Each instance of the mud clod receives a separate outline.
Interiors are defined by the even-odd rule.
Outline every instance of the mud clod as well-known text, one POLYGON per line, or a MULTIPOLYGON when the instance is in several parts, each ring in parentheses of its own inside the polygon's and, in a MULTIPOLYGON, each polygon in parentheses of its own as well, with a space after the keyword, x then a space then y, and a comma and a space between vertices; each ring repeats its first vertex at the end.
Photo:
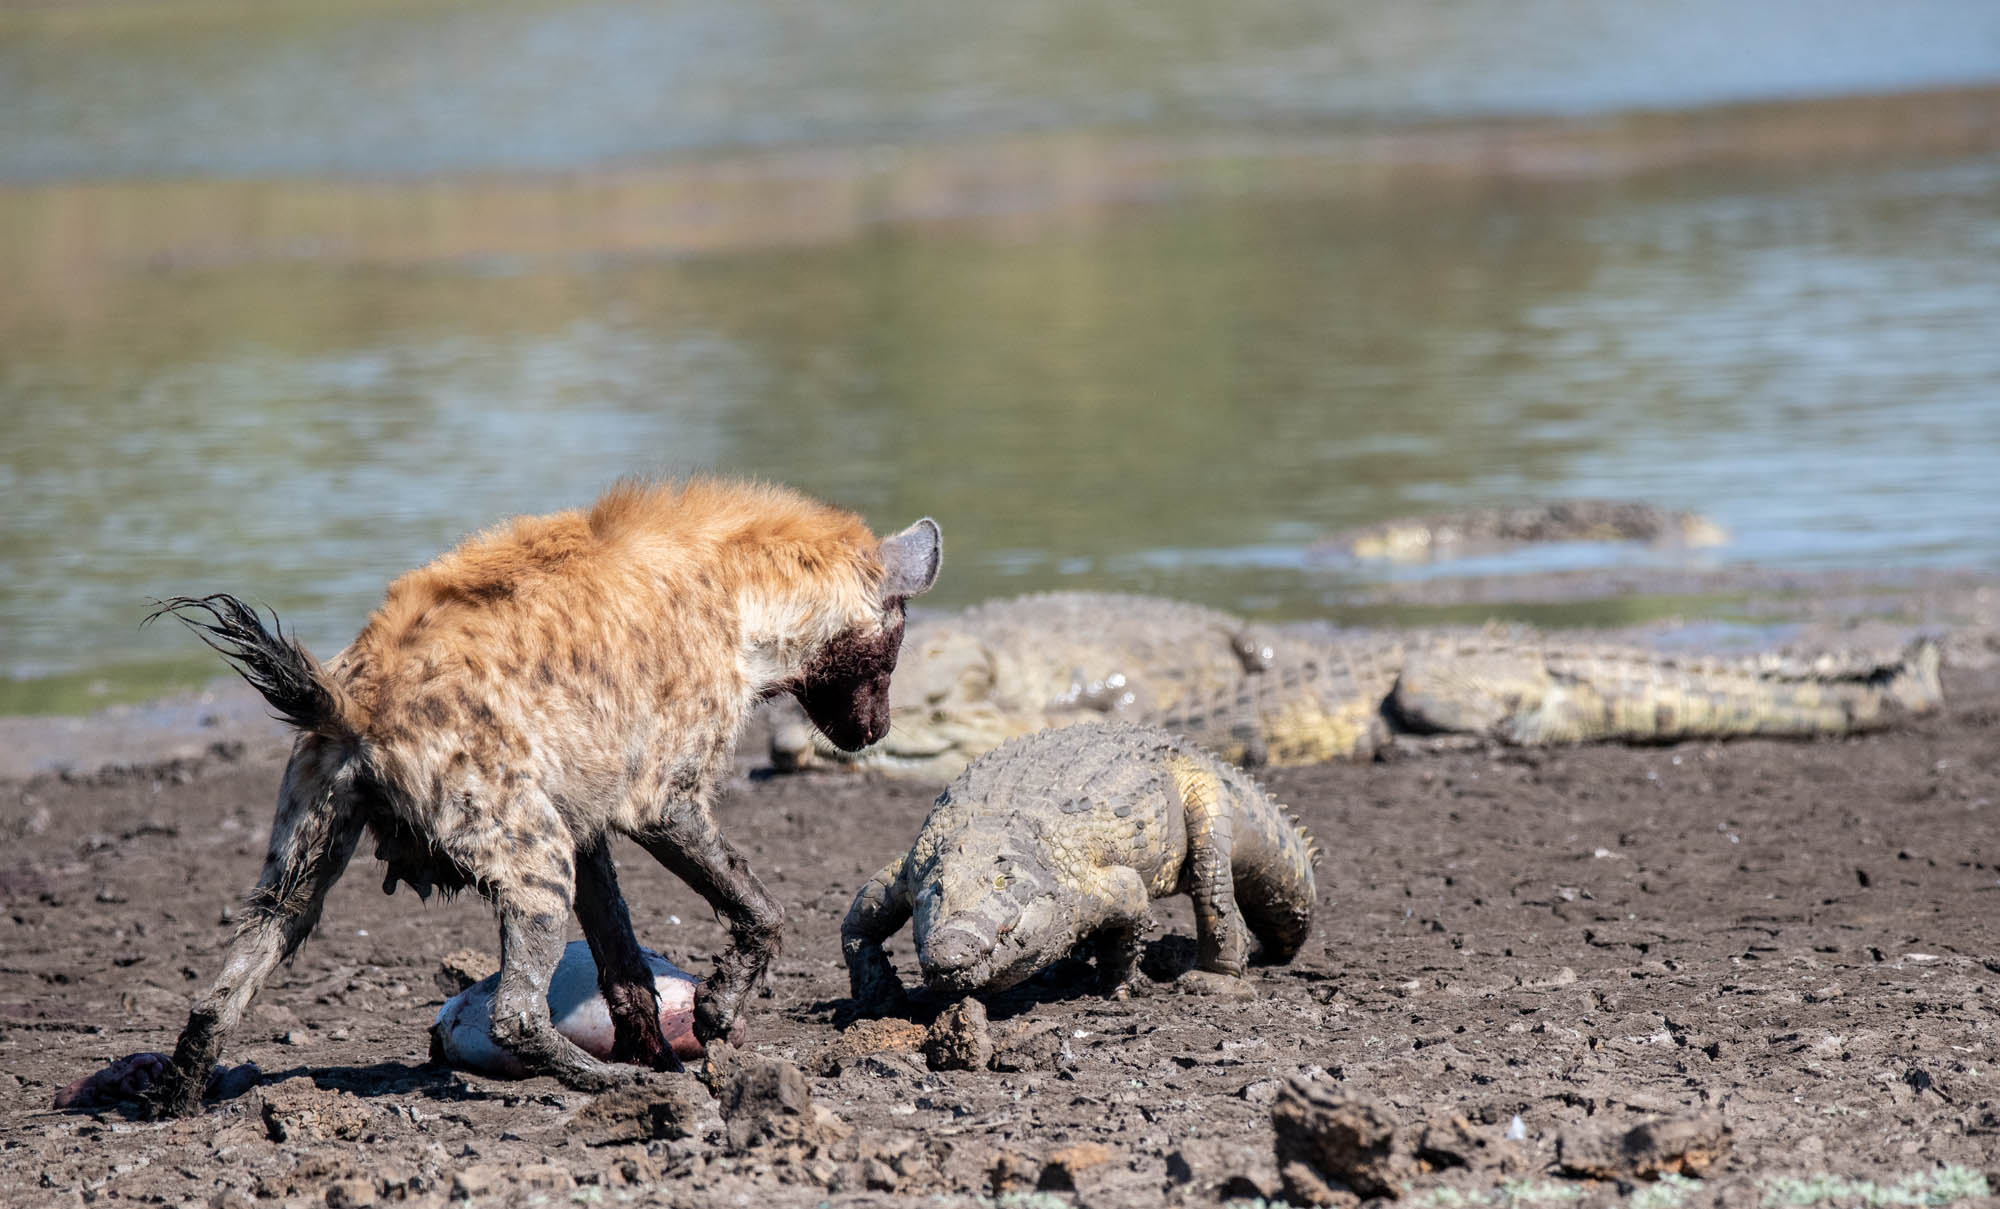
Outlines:
POLYGON ((373 1115, 362 1100, 348 1093, 321 1089, 308 1077, 295 1077, 262 1089, 258 1108, 270 1140, 281 1143, 310 1141, 357 1140, 368 1134, 375 1123, 373 1115))
POLYGON ((1074 1063, 1074 1057, 1066 1052, 1064 1033, 1058 1024, 1030 1020, 1004 1032, 994 1043, 994 1053, 990 1061, 992 1068, 999 1072, 1056 1071, 1074 1063))
POLYGON ((710 1057, 711 1078, 731 1151, 740 1153, 767 1146, 793 1146, 809 1150, 832 1142, 850 1132, 838 1118, 813 1103, 803 1072, 792 1062, 736 1051, 727 1045, 716 1044, 710 1057))
POLYGON ((1656 1178, 1662 1175, 1702 1176, 1728 1151, 1730 1132, 1718 1113, 1709 1112, 1689 1116, 1662 1118, 1631 1126, 1620 1125, 1564 1130, 1558 1138, 1558 1165, 1567 1174, 1597 1179, 1656 1178))
POLYGON ((591 1147, 598 1147, 694 1137, 698 1111, 696 1096, 707 1097, 691 1076, 656 1075, 644 1083, 621 1088, 598 1095, 576 1112, 563 1127, 564 1132, 591 1147))
POLYGON ((927 1064, 932 1071, 956 1071, 985 1070, 993 1058, 995 1046, 989 1032, 988 1016, 984 1005, 979 1000, 968 997, 953 1004, 937 1017, 925 1037, 923 1048, 927 1064))
POLYGON ((1352 1203, 1359 1196, 1396 1196, 1397 1181, 1415 1171, 1410 1154, 1398 1148, 1397 1121, 1385 1107, 1346 1096, 1327 1084, 1294 1077, 1281 1088, 1272 1110, 1276 1154, 1287 1197, 1300 1204, 1335 1205, 1352 1203))
POLYGON ((457 995, 499 970, 499 963, 496 957, 473 949, 465 948, 454 951, 440 960, 434 976, 437 987, 447 998, 457 995))
POLYGON ((924 1025, 907 1020, 889 1018, 858 1021, 846 1028, 813 1059, 810 1065, 816 1075, 837 1076, 855 1065, 857 1059, 890 1051, 915 1051, 923 1048, 928 1032, 924 1025))

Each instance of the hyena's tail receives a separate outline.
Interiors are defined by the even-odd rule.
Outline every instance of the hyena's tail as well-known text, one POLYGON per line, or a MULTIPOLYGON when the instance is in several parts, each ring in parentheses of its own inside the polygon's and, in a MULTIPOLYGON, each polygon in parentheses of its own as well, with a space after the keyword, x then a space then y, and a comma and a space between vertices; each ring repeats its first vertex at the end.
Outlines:
POLYGON ((173 615, 209 646, 224 656, 253 688, 261 694, 283 720, 302 731, 344 741, 359 737, 366 719, 365 711, 279 623, 274 611, 268 630, 254 608, 225 593, 199 597, 176 597, 155 603, 159 606, 143 620, 146 624, 164 615, 173 615))

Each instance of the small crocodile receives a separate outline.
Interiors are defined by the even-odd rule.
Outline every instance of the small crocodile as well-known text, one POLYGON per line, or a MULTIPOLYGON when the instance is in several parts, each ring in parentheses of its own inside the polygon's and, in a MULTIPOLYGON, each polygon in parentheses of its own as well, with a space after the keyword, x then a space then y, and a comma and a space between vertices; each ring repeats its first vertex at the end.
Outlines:
POLYGON ((1246 774, 1164 731, 1117 721, 1098 721, 1017 738, 973 763, 939 795, 909 852, 888 864, 857 894, 841 930, 853 998, 866 1009, 884 1010, 900 1000, 904 990, 882 947, 884 940, 912 921, 922 981, 933 991, 955 995, 1006 990, 1092 940, 1103 990, 1117 997, 1127 993, 1151 899, 1187 892, 1194 901, 1199 970, 1241 977, 1253 935, 1267 960, 1283 962, 1295 955, 1309 932, 1315 899, 1315 845, 1296 819, 1246 774))
POLYGON ((1524 627, 1451 630, 1329 632, 1317 625, 1263 626, 1206 608, 1141 597, 1058 593, 1018 598, 912 628, 891 687, 891 730, 882 743, 854 754, 811 742, 802 724, 777 729, 772 760, 781 769, 811 762, 941 782, 1010 738, 1111 715, 1166 728, 1241 763, 1283 765, 1372 756, 1394 734, 1461 734, 1525 746, 1608 740, 1661 742, 1700 737, 1843 734, 1879 728, 1940 705, 1939 647, 1927 639, 1897 653, 1838 652, 1812 659, 1775 654, 1738 658, 1679 655, 1626 647, 1555 640, 1524 627), (1037 612, 1054 619, 1046 633, 1035 628, 1037 612))
POLYGON ((1480 509, 1426 517, 1404 518, 1345 531, 1315 546, 1314 553, 1365 560, 1416 562, 1459 557, 1521 545, 1572 542, 1631 542, 1665 546, 1701 547, 1725 544, 1730 538, 1724 529, 1699 514, 1631 501, 1579 499, 1480 509))

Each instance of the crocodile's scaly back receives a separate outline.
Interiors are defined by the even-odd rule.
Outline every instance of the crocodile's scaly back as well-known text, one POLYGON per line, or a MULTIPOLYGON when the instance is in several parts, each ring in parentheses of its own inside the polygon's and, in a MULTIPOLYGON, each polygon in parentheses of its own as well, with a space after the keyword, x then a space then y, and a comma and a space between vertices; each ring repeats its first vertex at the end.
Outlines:
POLYGON ((1155 707, 1156 702, 1184 695, 1194 686, 1221 685, 1242 675, 1246 667, 1234 644, 1245 623, 1234 615, 1190 603, 1141 595, 1083 592, 1048 592, 988 602, 967 609, 953 623, 956 630, 977 636, 995 664, 996 680, 1010 701, 1052 709, 1085 708, 1107 713, 1155 707))
POLYGON ((1253 934, 1273 961, 1293 957, 1309 930, 1315 896, 1312 842, 1293 817, 1247 775, 1161 730, 1119 722, 1091 722, 1016 739, 975 762, 940 794, 910 849, 861 889, 842 929, 856 999, 877 1002, 897 986, 880 941, 911 919, 926 984, 945 991, 998 990, 1014 984, 1094 937, 1106 981, 1123 986, 1135 958, 1138 932, 1151 899, 1183 891, 1194 898, 1202 968, 1240 975, 1253 934))
POLYGON ((1180 735, 1232 762, 1250 766, 1291 766, 1341 759, 1366 759, 1389 737, 1381 706, 1396 683, 1403 659, 1403 642, 1394 636, 1376 635, 1310 645, 1294 641, 1262 646, 1265 668, 1217 691, 1174 702, 1143 720, 1180 735))

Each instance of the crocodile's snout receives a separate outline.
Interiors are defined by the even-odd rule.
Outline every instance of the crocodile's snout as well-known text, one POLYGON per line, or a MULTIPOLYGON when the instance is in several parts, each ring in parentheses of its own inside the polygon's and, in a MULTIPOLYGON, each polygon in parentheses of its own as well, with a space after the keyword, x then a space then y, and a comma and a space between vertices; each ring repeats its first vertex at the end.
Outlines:
POLYGON ((969 927, 958 925, 946 925, 927 938, 919 956, 927 980, 949 983, 965 982, 975 986, 992 952, 993 942, 969 927))

